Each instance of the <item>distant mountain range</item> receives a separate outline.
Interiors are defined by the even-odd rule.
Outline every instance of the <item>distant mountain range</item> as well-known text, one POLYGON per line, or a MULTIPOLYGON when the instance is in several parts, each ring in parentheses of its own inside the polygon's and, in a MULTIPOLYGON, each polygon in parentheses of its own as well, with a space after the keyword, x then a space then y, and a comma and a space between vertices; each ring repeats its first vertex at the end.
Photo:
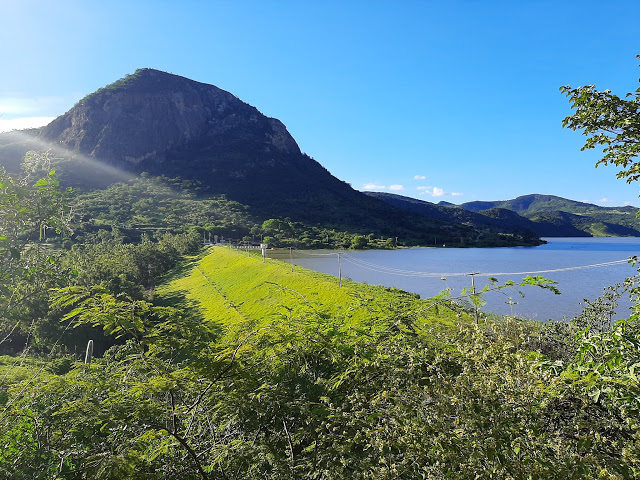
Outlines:
POLYGON ((638 208, 633 206, 615 207, 603 207, 550 195, 533 194, 521 196, 511 200, 497 201, 476 201, 464 203, 458 206, 447 202, 434 203, 394 194, 378 192, 366 192, 367 194, 397 207, 414 213, 447 221, 459 221, 479 227, 488 226, 500 229, 515 228, 528 229, 542 237, 617 236, 640 236, 640 222, 636 215, 638 208))

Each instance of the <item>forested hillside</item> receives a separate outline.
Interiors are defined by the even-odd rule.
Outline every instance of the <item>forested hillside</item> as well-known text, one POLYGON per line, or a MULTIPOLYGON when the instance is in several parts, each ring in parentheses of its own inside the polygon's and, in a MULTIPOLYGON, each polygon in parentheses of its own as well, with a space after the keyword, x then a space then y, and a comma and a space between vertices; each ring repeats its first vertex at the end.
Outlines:
POLYGON ((596 205, 567 199, 551 195, 532 194, 521 196, 511 200, 486 202, 469 202, 461 204, 461 208, 474 212, 483 212, 496 207, 513 211, 533 222, 533 231, 542 236, 640 236, 640 223, 637 217, 637 208, 632 206, 610 207, 603 207, 596 205), (570 235, 571 230, 576 233, 570 235))
POLYGON ((427 217, 431 217, 450 221, 461 221, 479 227, 491 227, 500 231, 529 232, 541 237, 627 236, 640 236, 640 222, 636 214, 638 210, 633 206, 616 207, 603 207, 553 196, 536 194, 522 196, 512 200, 502 201, 477 201, 464 203, 458 206, 451 204, 438 204, 390 193, 374 192, 367 192, 367 194, 399 208, 427 217))

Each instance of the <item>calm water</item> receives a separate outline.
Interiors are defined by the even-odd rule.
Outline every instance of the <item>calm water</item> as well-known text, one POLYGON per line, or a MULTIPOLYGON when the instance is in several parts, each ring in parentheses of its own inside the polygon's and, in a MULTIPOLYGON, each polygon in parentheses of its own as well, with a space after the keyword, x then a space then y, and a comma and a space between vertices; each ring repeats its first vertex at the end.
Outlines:
MULTIPOLYGON (((548 244, 536 247, 494 248, 479 249, 469 248, 448 248, 444 249, 418 248, 395 250, 347 251, 341 256, 342 276, 358 282, 391 286, 418 293, 423 297, 431 297, 446 288, 451 288, 454 294, 459 294, 461 289, 471 285, 471 277, 453 274, 480 272, 475 278, 477 289, 487 284, 487 274, 521 272, 533 272, 596 264, 626 259, 631 256, 640 255, 640 238, 552 238, 547 240, 548 244), (424 272, 433 273, 434 277, 419 276, 424 272)), ((537 287, 524 287, 519 290, 526 296, 522 299, 515 290, 504 291, 508 296, 497 293, 486 294, 487 304, 483 310, 506 314, 510 314, 509 296, 517 303, 513 308, 513 313, 519 316, 541 320, 571 318, 580 312, 583 298, 592 299, 598 297, 606 286, 620 282, 637 271, 630 265, 625 263, 616 265, 540 274, 557 282, 562 294, 557 295, 537 287)), ((334 251, 303 251, 294 253, 294 263, 303 267, 338 276, 338 258, 334 251)), ((526 274, 515 275, 493 275, 502 283, 508 280, 520 281, 526 274)), ((625 303, 619 312, 619 317, 626 314, 629 304, 625 303)), ((288 260, 288 251, 285 256, 274 254, 274 258, 288 260)))

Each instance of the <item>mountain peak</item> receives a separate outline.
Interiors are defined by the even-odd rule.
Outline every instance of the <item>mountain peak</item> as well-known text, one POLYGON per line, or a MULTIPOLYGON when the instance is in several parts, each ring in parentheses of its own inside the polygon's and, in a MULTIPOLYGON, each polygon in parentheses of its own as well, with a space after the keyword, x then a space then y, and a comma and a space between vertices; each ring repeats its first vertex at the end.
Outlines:
POLYGON ((78 102, 78 105, 100 96, 101 94, 112 93, 119 91, 156 92, 156 93, 178 91, 191 88, 212 89, 231 96, 231 94, 215 86, 190 79, 186 77, 163 71, 151 68, 139 68, 134 73, 125 75, 124 77, 88 95, 78 102))
POLYGON ((263 167, 283 163, 296 163, 302 155, 298 145, 280 121, 267 117, 230 93, 215 86, 151 68, 143 68, 98 90, 82 99, 69 111, 56 119, 43 129, 40 137, 61 146, 65 149, 127 171, 166 174, 193 172, 198 179, 229 171, 230 163, 236 177, 246 176, 246 160, 263 167))

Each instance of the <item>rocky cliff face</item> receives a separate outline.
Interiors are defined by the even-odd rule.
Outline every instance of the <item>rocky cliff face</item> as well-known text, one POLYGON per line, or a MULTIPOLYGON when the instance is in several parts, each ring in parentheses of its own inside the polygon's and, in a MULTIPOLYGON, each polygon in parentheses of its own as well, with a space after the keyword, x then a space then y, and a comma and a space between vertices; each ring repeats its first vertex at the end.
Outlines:
POLYGON ((264 116, 255 108, 243 102, 230 93, 213 86, 152 69, 140 69, 133 74, 88 96, 66 113, 56 119, 43 130, 41 137, 76 152, 132 171, 161 169, 163 163, 182 150, 205 145, 210 152, 232 150, 234 145, 242 144, 245 151, 250 147, 267 161, 274 157, 281 161, 287 157, 301 155, 299 147, 280 121, 264 116))

